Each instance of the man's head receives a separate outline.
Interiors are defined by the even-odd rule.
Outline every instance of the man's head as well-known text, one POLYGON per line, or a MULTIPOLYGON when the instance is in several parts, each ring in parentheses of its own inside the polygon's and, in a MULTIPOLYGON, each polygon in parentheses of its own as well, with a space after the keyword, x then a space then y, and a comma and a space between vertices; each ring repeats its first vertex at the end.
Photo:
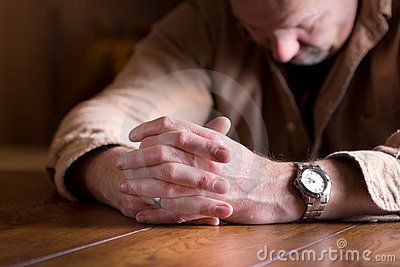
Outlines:
POLYGON ((234 13, 256 43, 271 51, 274 58, 278 61, 284 63, 289 62, 298 65, 312 65, 320 63, 340 49, 352 31, 357 11, 358 0, 241 0, 230 0, 231 5, 234 13))

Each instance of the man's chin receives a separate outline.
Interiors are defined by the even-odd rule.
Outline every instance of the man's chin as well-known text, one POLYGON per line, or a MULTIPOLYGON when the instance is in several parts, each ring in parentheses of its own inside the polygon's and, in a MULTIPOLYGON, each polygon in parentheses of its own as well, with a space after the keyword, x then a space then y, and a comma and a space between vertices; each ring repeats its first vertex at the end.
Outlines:
POLYGON ((299 66, 310 66, 318 64, 324 61, 328 58, 330 53, 329 50, 325 50, 327 51, 322 51, 318 54, 308 55, 297 55, 292 59, 288 62, 291 64, 299 66))

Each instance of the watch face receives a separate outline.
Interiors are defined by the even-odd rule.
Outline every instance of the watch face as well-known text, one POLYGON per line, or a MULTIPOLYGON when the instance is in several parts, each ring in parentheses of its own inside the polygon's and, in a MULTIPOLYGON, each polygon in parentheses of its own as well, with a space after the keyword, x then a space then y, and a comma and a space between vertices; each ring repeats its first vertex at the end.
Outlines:
POLYGON ((324 190, 326 185, 325 182, 324 178, 317 172, 309 169, 305 169, 301 176, 301 181, 305 188, 314 193, 322 193, 324 190))

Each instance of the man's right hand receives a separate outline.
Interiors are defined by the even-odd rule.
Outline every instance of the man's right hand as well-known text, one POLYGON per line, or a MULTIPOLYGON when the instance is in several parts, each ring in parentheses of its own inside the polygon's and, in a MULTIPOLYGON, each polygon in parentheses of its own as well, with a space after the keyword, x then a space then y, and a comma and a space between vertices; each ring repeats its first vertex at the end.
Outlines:
MULTIPOLYGON (((120 192, 119 188, 122 181, 126 180, 125 173, 115 168, 115 161, 121 154, 126 153, 130 149, 121 146, 117 146, 102 150, 97 150, 90 153, 79 160, 73 173, 74 186, 79 187, 80 191, 87 196, 91 197, 103 203, 111 206, 121 211, 126 216, 135 218, 137 213, 143 210, 154 208, 153 199, 144 199, 140 197, 132 195, 127 195, 120 192)), ((163 217, 163 223, 183 223, 196 224, 219 225, 220 221, 218 217, 208 217, 200 215, 188 215, 180 214, 171 211, 168 215, 163 217)), ((206 126, 225 134, 229 130, 230 126, 227 121, 219 118, 212 121, 206 126)))

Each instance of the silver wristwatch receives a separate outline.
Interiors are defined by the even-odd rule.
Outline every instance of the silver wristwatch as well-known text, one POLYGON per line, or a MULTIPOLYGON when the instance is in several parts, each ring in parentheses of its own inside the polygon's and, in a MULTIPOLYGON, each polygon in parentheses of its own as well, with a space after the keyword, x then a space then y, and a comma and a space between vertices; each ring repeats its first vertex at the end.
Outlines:
POLYGON ((305 213, 302 218, 302 220, 314 220, 319 218, 323 211, 326 205, 329 200, 331 189, 331 180, 327 173, 318 165, 308 164, 295 163, 298 167, 297 177, 294 182, 295 187, 299 190, 307 205, 305 213))

